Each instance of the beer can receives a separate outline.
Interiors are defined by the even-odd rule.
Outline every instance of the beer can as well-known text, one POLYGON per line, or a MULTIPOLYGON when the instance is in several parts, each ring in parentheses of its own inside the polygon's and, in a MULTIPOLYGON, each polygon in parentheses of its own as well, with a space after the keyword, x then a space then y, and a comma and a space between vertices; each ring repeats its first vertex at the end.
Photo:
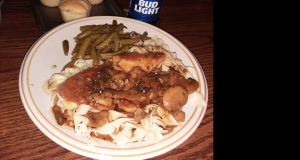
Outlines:
POLYGON ((163 0, 131 0, 130 3, 128 15, 128 17, 138 20, 155 25, 156 25, 159 18, 159 14, 160 12, 163 0))

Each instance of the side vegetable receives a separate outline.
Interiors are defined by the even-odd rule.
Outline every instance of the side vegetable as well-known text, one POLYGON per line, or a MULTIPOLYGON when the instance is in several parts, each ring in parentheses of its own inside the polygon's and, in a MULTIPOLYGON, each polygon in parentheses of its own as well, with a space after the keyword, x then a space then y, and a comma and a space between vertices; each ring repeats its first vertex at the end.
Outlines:
MULTIPOLYGON (((149 39, 147 31, 142 34, 136 32, 124 33, 124 28, 128 28, 124 24, 120 23, 113 19, 112 24, 87 25, 79 27, 80 33, 74 37, 76 44, 71 53, 72 57, 70 62, 65 66, 72 67, 75 60, 80 59, 93 59, 93 65, 98 65, 99 61, 106 59, 111 59, 113 55, 119 54, 123 52, 127 52, 131 47, 138 43, 142 45, 143 41, 149 39)), ((64 40, 63 43, 64 55, 68 55, 69 46, 68 41, 64 40)))

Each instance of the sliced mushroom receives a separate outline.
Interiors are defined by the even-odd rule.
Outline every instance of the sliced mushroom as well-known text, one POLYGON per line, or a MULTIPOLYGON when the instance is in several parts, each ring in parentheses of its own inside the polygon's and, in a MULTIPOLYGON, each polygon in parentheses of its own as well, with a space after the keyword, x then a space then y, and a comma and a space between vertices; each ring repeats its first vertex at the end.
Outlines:
POLYGON ((178 85, 176 85, 171 87, 166 90, 163 96, 163 104, 165 108, 169 111, 176 111, 180 109, 187 103, 188 99, 188 92, 185 87, 178 85))
POLYGON ((181 85, 185 87, 187 89, 188 93, 189 94, 194 92, 195 91, 199 88, 199 82, 192 78, 190 78, 186 79, 185 77, 180 74, 181 73, 175 70, 176 69, 171 69, 170 72, 170 85, 172 86, 177 85, 181 85))
POLYGON ((176 121, 180 122, 184 122, 185 120, 185 112, 181 110, 177 110, 177 111, 171 113, 176 120, 176 121))
POLYGON ((87 125, 89 127, 100 127, 106 124, 107 122, 108 124, 109 115, 108 111, 104 110, 103 110, 99 112, 90 112, 92 111, 87 112, 85 116, 89 119, 89 121, 87 125))
POLYGON ((67 120, 64 116, 63 112, 62 112, 60 107, 56 105, 54 105, 52 109, 57 123, 58 125, 62 126, 65 122, 67 120))

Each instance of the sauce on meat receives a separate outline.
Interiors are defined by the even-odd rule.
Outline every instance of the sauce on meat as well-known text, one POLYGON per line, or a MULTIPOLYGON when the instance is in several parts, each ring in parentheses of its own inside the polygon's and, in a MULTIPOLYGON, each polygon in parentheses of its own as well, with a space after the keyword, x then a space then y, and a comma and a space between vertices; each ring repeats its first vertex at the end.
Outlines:
POLYGON ((67 79, 57 90, 59 94, 64 96, 67 100, 74 102, 78 104, 84 104, 88 103, 88 98, 91 94, 96 92, 100 90, 96 89, 98 88, 98 84, 96 82, 97 78, 101 76, 99 75, 98 74, 99 68, 90 68, 92 69, 87 69, 67 79))
MULTIPOLYGON (((177 71, 171 67, 170 73, 165 72, 158 68, 151 69, 149 72, 142 68, 149 65, 141 66, 143 65, 131 66, 129 70, 125 70, 116 67, 116 63, 109 61, 105 61, 104 63, 95 67, 84 70, 66 79, 56 90, 58 94, 68 101, 78 104, 87 104, 101 112, 103 111, 114 110, 125 114, 132 118, 137 122, 139 122, 147 115, 144 110, 144 107, 149 104, 156 104, 166 108, 171 114, 176 113, 173 117, 179 121, 184 121, 184 112, 176 112, 178 109, 179 111, 184 104, 179 104, 175 109, 170 106, 167 107, 163 105, 169 103, 165 101, 173 101, 172 98, 166 98, 165 92, 173 96, 170 97, 182 98, 178 93, 184 93, 184 98, 181 103, 186 103, 187 99, 187 92, 190 91, 192 92, 197 89, 199 85, 195 79, 187 80, 177 71), (192 82, 195 83, 194 87, 188 87, 192 82), (176 89, 167 90, 170 88, 174 88, 176 89)), ((86 116, 91 122, 86 126, 91 127, 99 127, 103 125, 107 122, 108 117, 106 111, 101 114, 87 114, 86 116), (96 117, 106 117, 102 120, 96 117)), ((56 104, 52 109, 58 124, 61 125, 73 126, 72 120, 68 119, 66 109, 64 114, 56 104)), ((96 134, 92 133, 91 136, 108 141, 112 141, 112 138, 108 135, 96 134)), ((173 127, 168 125, 165 129, 172 131, 173 127)), ((125 63, 122 59, 117 62, 125 63)), ((159 56, 159 61, 161 61, 161 57, 159 56)))
MULTIPOLYGON (((109 106, 98 103, 95 93, 98 94, 103 90, 106 88, 109 88, 109 86, 105 86, 108 84, 108 80, 110 79, 110 75, 107 71, 108 68, 109 70, 111 65, 108 61, 107 63, 98 66, 94 68, 90 68, 70 77, 62 84, 57 88, 57 92, 62 96, 69 101, 74 102, 78 104, 88 104, 95 108, 109 110, 114 108, 113 104, 109 106)), ((104 99, 110 99, 107 97, 100 97, 104 99)))

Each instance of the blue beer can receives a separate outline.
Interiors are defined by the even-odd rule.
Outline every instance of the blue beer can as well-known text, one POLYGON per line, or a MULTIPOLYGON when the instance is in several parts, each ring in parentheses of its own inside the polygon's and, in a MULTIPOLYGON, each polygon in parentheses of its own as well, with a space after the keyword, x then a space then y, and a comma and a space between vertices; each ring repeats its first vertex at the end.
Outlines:
POLYGON ((128 15, 128 17, 138 20, 155 25, 156 25, 158 19, 162 4, 163 0, 131 0, 130 3, 128 15))

